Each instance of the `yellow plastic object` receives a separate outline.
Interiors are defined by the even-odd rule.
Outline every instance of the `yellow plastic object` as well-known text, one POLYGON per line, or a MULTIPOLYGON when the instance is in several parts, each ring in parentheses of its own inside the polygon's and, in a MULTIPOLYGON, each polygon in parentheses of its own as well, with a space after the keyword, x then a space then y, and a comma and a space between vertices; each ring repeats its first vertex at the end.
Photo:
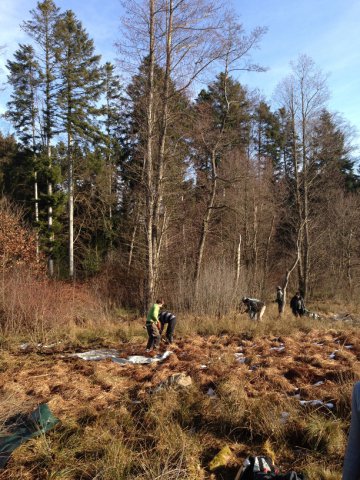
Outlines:
POLYGON ((229 446, 227 445, 226 445, 219 451, 211 461, 209 464, 209 469, 211 472, 217 469, 217 468, 226 466, 231 458, 232 458, 232 452, 229 446))

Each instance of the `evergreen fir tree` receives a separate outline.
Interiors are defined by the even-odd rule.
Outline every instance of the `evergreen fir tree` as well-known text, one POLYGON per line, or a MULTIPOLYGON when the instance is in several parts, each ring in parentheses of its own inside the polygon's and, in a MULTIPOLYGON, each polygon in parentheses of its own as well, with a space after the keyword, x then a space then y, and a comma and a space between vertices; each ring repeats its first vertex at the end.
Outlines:
POLYGON ((54 269, 53 249, 54 239, 54 221, 53 217, 56 200, 53 191, 53 186, 55 182, 52 157, 52 141, 57 132, 57 115, 56 100, 57 80, 54 35, 55 26, 59 18, 59 9, 55 4, 53 0, 46 0, 37 3, 37 8, 30 11, 31 19, 23 23, 22 27, 30 36, 34 40, 36 48, 36 52, 41 71, 42 113, 41 111, 42 130, 43 158, 47 160, 43 173, 45 175, 47 183, 47 195, 43 195, 43 199, 46 203, 47 211, 47 235, 49 240, 48 251, 48 267, 49 275, 52 276, 54 269))
POLYGON ((122 140, 124 125, 124 111, 123 113, 124 101, 120 77, 115 72, 115 67, 108 61, 101 70, 103 102, 101 109, 102 118, 100 123, 102 128, 101 140, 101 150, 105 158, 105 173, 106 177, 105 184, 105 195, 108 205, 108 215, 105 224, 105 233, 109 238, 111 248, 113 244, 114 234, 114 209, 117 203, 117 186, 119 183, 117 177, 117 173, 122 156, 121 140, 122 140))
POLYGON ((72 11, 66 11, 59 20, 56 26, 56 59, 58 63, 60 76, 58 94, 57 98, 62 124, 62 130, 66 135, 66 140, 68 171, 67 184, 68 190, 69 236, 69 277, 74 278, 74 194, 75 178, 74 174, 75 158, 74 143, 91 143, 98 131, 92 116, 97 112, 96 103, 101 92, 100 77, 99 56, 95 54, 94 44, 80 22, 72 11))
MULTIPOLYGON (((41 142, 40 131, 38 101, 38 90, 40 83, 40 78, 39 65, 36 59, 34 50, 31 45, 20 45, 18 50, 14 53, 14 61, 7 61, 7 67, 9 71, 8 82, 12 87, 11 99, 8 103, 8 109, 6 116, 10 119, 14 126, 19 138, 26 149, 31 152, 32 164, 29 169, 28 155, 24 155, 20 158, 27 160, 25 169, 26 175, 24 180, 26 185, 32 178, 33 188, 33 192, 31 204, 34 203, 34 214, 33 218, 37 228, 39 224, 39 202, 38 179, 38 157, 41 142)), ((37 258, 39 258, 39 235, 37 231, 36 236, 36 250, 37 258)))

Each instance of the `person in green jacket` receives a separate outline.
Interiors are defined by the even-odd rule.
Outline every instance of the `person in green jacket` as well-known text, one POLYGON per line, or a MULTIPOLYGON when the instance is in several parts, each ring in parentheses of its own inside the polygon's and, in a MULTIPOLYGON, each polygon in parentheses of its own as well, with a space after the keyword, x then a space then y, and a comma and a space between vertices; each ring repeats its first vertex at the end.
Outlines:
POLYGON ((157 349, 160 342, 161 335, 159 330, 160 324, 158 319, 160 310, 164 303, 165 302, 161 299, 155 302, 151 307, 148 313, 146 321, 146 327, 148 335, 148 340, 146 348, 146 351, 149 352, 154 349, 155 350, 157 349))

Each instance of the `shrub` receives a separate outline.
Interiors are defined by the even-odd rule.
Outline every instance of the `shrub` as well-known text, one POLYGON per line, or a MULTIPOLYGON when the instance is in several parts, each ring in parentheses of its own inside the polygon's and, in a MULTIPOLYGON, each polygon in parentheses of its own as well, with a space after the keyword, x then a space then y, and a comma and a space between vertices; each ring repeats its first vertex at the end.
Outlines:
POLYGON ((83 327, 89 325, 94 325, 104 322, 106 317, 103 305, 86 286, 69 284, 61 282, 54 282, 45 278, 39 278, 22 269, 14 269, 5 274, 0 282, 0 325, 2 333, 6 335, 25 333, 29 335, 35 341, 45 341, 55 335, 69 333, 69 329, 75 326, 83 327))

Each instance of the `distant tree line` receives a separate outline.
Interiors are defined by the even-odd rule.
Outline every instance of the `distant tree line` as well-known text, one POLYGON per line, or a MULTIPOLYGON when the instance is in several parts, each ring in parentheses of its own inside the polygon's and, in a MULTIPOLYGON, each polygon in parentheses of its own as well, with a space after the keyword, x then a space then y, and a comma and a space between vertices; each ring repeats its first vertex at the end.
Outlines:
POLYGON ((72 11, 61 12, 52 0, 39 2, 22 26, 29 38, 29 44, 20 44, 12 59, 7 61, 9 87, 12 92, 5 117, 14 125, 16 136, 0 135, 0 186, 2 196, 21 206, 36 235, 36 256, 41 263, 45 257, 50 277, 80 280, 97 278, 106 295, 116 303, 144 308, 159 292, 176 308, 204 313, 221 313, 237 305, 242 294, 270 299, 277 284, 283 285, 291 268, 291 287, 301 290, 307 298, 344 296, 352 300, 360 291, 360 236, 359 181, 353 152, 351 131, 345 121, 327 108, 328 91, 325 77, 310 58, 302 54, 276 89, 276 106, 270 105, 262 95, 236 80, 240 70, 261 72, 264 68, 251 62, 251 54, 267 31, 260 27, 247 34, 231 12, 220 12, 214 1, 206 0, 128 0, 122 26, 123 41, 118 44, 122 65, 103 64, 90 37, 72 11), (131 72, 128 83, 122 82, 118 73, 131 72))

